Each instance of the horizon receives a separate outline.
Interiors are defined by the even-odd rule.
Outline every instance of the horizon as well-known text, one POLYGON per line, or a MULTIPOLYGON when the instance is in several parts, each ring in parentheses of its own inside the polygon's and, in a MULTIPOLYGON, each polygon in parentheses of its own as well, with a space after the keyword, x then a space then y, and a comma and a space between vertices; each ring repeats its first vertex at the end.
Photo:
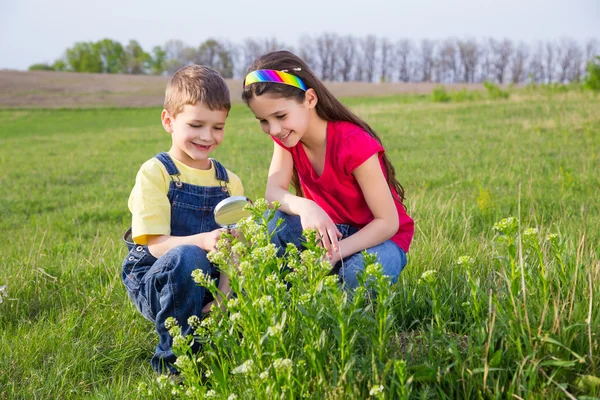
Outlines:
POLYGON ((490 1, 459 0, 446 4, 439 4, 433 0, 426 0, 414 5, 404 0, 389 5, 385 0, 372 0, 367 8, 361 7, 358 11, 355 4, 336 0, 324 3, 313 0, 308 0, 302 4, 284 4, 264 10, 255 10, 240 0, 234 0, 224 4, 211 4, 208 18, 205 7, 196 3, 187 4, 185 14, 167 10, 156 0, 123 3, 115 0, 108 0, 100 4, 83 5, 75 0, 67 0, 58 6, 37 0, 24 1, 0 4, 0 13, 4 16, 0 31, 0 69, 23 70, 36 63, 51 63, 62 57, 65 51, 77 42, 97 41, 108 37, 123 44, 136 39, 146 52, 155 46, 163 46, 169 40, 180 40, 187 45, 197 47, 206 39, 212 38, 240 45, 246 38, 259 39, 275 38, 286 45, 296 47, 304 36, 313 37, 326 33, 359 37, 373 35, 394 41, 403 38, 419 41, 423 39, 442 40, 451 38, 504 39, 531 44, 541 41, 557 41, 564 37, 583 43, 591 39, 600 39, 600 2, 592 0, 579 0, 574 2, 537 0, 524 3, 516 0, 509 0, 500 4, 490 1), (227 14, 227 23, 223 23, 222 14, 227 14))

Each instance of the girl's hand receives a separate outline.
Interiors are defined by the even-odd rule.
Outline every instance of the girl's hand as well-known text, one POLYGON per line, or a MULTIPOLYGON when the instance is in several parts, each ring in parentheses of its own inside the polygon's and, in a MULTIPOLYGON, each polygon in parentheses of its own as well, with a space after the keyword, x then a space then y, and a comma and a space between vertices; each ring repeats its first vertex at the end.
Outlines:
POLYGON ((320 239, 323 246, 326 250, 327 256, 332 257, 334 252, 338 252, 338 239, 342 237, 342 235, 337 228, 331 219, 324 210, 315 203, 311 201, 304 211, 300 216, 303 229, 315 229, 320 239))

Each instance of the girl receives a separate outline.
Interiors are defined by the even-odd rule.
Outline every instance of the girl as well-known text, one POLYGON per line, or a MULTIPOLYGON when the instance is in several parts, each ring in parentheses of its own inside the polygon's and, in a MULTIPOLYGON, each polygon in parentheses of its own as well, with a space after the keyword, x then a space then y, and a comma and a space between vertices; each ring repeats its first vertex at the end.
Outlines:
POLYGON ((245 79, 242 97, 260 123, 261 127, 274 140, 274 149, 267 182, 266 197, 269 202, 278 201, 281 205, 270 229, 275 229, 275 222, 279 217, 285 219, 272 239, 283 254, 287 242, 301 247, 303 229, 316 229, 331 263, 347 287, 354 288, 358 285, 357 275, 365 268, 360 251, 365 250, 376 254, 385 274, 395 283, 407 261, 406 256, 414 233, 413 220, 407 215, 403 205, 404 191, 395 176, 395 170, 385 153, 379 138, 369 125, 355 115, 329 92, 300 58, 287 51, 276 51, 262 56, 252 64, 245 79), (290 181, 294 187, 296 195, 288 191, 290 181))

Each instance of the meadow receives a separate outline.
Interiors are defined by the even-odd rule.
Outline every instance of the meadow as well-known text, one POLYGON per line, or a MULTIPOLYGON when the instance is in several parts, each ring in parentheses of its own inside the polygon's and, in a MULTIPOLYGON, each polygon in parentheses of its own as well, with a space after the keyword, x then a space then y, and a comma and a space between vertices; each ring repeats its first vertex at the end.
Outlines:
MULTIPOLYGON (((504 99, 433 103, 428 95, 347 98, 343 101, 374 127, 381 137, 407 195, 406 205, 417 226, 408 264, 393 292, 389 338, 381 367, 372 367, 382 378, 381 389, 393 389, 394 379, 386 377, 386 360, 401 360, 405 380, 391 392, 375 390, 377 378, 345 379, 326 374, 318 398, 382 397, 447 398, 600 398, 600 246, 600 98, 588 92, 532 93, 522 90, 504 99)), ((141 317, 129 300, 120 279, 122 261, 127 251, 120 238, 131 221, 126 203, 138 169, 144 161, 169 147, 170 139, 159 123, 160 108, 102 108, 98 109, 0 109, 0 227, 4 237, 0 244, 0 365, 0 399, 28 398, 138 398, 153 389, 152 398, 170 398, 171 390, 160 386, 148 364, 157 339, 152 325, 141 317)), ((239 103, 230 111, 225 140, 214 156, 243 179, 247 197, 261 199, 273 145, 249 111, 239 103)))

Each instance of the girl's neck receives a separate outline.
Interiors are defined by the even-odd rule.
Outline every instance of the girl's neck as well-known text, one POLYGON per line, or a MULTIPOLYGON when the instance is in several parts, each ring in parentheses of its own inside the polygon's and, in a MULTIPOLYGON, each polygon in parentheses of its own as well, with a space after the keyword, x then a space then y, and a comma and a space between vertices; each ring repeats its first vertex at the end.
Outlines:
POLYGON ((301 141, 306 148, 311 149, 316 149, 321 148, 326 145, 327 129, 328 121, 321 119, 316 113, 313 117, 308 129, 306 133, 302 137, 301 141))

